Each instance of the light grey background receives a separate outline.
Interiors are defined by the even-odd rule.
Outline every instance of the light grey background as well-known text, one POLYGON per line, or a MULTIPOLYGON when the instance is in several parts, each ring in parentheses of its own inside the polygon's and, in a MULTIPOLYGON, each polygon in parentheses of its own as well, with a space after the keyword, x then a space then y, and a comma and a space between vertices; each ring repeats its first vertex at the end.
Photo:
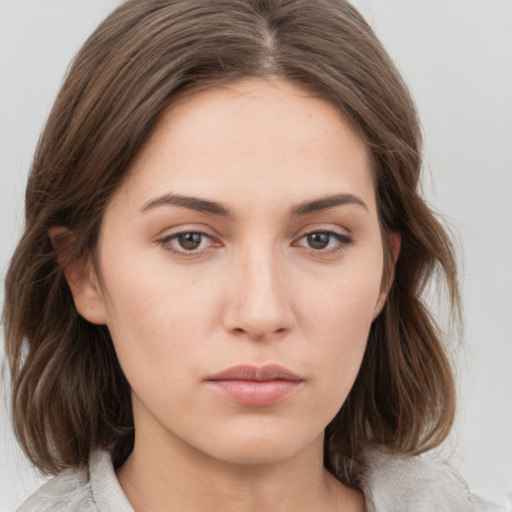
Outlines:
MULTIPOLYGON (((457 424, 442 452, 476 490, 496 499, 512 489, 512 91, 512 0, 354 0, 381 37, 412 89, 422 117, 426 142, 424 191, 434 208, 441 212, 454 230, 463 249, 460 253, 466 322, 464 343, 456 349, 460 402, 457 424)), ((71 57, 100 20, 119 2, 115 0, 2 0, 0 5, 0 271, 3 276, 22 226, 24 184, 37 138, 71 57)), ((11 432, 4 395, 0 404, 0 512, 11 510, 41 482, 20 454, 11 432)))

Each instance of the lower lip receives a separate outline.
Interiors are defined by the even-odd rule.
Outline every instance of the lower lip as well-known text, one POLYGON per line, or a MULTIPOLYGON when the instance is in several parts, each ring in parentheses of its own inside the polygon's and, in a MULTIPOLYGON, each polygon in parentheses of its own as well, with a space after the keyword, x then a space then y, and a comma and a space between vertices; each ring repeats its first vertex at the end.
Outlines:
POLYGON ((220 380, 216 381, 208 381, 209 386, 232 400, 240 404, 252 406, 267 406, 276 404, 291 394, 301 385, 301 381, 278 380, 262 381, 232 380, 220 380))

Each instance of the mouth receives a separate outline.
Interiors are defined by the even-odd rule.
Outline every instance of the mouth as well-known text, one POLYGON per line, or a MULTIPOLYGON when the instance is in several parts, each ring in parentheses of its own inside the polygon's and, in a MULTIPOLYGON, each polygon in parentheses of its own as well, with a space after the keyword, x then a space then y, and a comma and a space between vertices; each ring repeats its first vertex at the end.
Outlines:
POLYGON ((210 388, 237 403, 249 406, 268 406, 276 404, 287 397, 303 385, 304 379, 287 369, 277 365, 269 365, 262 367, 244 365, 230 368, 210 377, 206 381, 210 388))

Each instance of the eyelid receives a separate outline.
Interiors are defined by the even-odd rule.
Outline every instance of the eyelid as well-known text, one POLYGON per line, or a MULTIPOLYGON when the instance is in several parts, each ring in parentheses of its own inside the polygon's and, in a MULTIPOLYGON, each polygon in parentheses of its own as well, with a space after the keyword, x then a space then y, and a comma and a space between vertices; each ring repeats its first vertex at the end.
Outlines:
POLYGON ((333 255, 348 248, 354 241, 352 236, 332 228, 322 228, 321 227, 314 229, 310 229, 304 232, 294 239, 293 245, 297 247, 303 247, 311 253, 318 256, 326 255, 333 255), (318 233, 326 234, 334 238, 338 243, 335 247, 324 249, 315 249, 310 247, 299 245, 297 242, 312 234, 320 234, 318 233))
MULTIPOLYGON (((179 257, 189 258, 194 257, 199 258, 214 249, 223 246, 223 243, 219 241, 219 237, 212 234, 206 230, 192 226, 181 225, 176 227, 174 232, 169 228, 156 238, 155 242, 162 246, 166 250, 179 257), (189 234, 197 234, 209 240, 208 246, 189 250, 182 248, 175 247, 172 243, 173 240, 177 240, 180 236, 189 234)), ((354 241, 352 235, 343 232, 343 230, 330 227, 317 227, 309 226, 308 230, 302 230, 299 235, 294 237, 291 244, 292 247, 300 248, 316 256, 325 256, 334 255, 341 251, 346 250, 354 241), (305 244, 301 244, 300 241, 313 234, 325 234, 332 238, 336 242, 334 247, 330 247, 332 240, 329 240, 328 248, 319 248, 309 247, 305 244)))
POLYGON ((218 241, 216 237, 209 233, 201 229, 197 229, 184 227, 181 227, 176 231, 166 233, 157 237, 156 242, 162 246, 166 250, 177 256, 187 258, 196 257, 200 257, 215 247, 219 247, 223 244, 218 241), (177 239, 179 236, 188 234, 198 234, 210 240, 210 247, 187 251, 186 249, 179 249, 175 248, 171 245, 171 241, 177 239))

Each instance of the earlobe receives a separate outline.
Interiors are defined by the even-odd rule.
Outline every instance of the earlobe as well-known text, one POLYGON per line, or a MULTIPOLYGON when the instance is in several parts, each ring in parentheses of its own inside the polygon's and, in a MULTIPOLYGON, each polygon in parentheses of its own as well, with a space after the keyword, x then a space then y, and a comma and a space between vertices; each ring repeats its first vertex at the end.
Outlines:
POLYGON ((74 300, 75 306, 79 314, 91 323, 98 324, 106 324, 107 322, 104 297, 97 278, 91 264, 87 261, 75 260, 68 264, 65 270, 65 275, 74 300))
POLYGON ((389 244, 393 258, 394 265, 396 265, 400 253, 402 238, 399 232, 392 232, 389 237, 389 244))
POLYGON ((372 322, 376 319, 381 312, 383 308, 387 298, 387 291, 382 291, 380 294, 375 307, 372 319, 372 322))
POLYGON ((106 324, 107 320, 104 297, 98 280, 96 274, 90 261, 81 259, 70 259, 73 241, 73 235, 71 231, 63 227, 53 227, 49 229, 48 234, 54 248, 57 252, 56 256, 58 263, 64 267, 64 274, 74 300, 75 306, 79 314, 88 321, 95 324, 106 324))
POLYGON ((392 257, 393 261, 386 284, 385 289, 382 289, 376 304, 373 316, 372 321, 375 320, 382 310, 386 301, 388 294, 394 279, 394 272, 397 261, 400 253, 401 243, 401 237, 400 233, 396 232, 392 232, 389 236, 388 242, 392 257))

